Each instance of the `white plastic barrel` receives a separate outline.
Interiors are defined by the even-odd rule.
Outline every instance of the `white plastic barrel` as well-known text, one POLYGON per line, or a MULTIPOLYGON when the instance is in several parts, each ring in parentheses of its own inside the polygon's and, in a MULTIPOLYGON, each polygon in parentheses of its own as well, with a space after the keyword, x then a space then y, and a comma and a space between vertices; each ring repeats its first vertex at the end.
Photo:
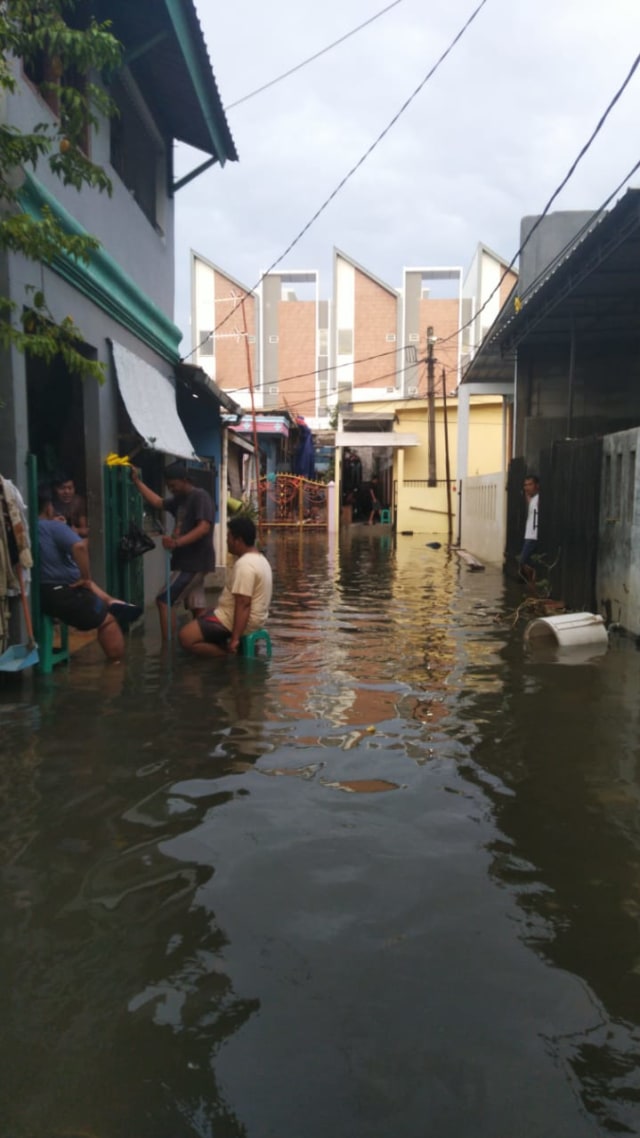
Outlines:
POLYGON ((537 618, 530 622, 524 631, 525 642, 547 643, 556 644, 562 648, 586 645, 602 645, 608 643, 608 634, 602 616, 586 612, 581 612, 537 618))

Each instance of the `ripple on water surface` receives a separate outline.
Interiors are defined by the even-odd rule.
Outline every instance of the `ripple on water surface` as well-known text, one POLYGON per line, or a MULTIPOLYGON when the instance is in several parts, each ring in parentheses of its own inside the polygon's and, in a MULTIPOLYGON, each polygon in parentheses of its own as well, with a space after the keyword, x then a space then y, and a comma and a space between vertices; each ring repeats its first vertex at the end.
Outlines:
POLYGON ((103 1138, 268 1138, 273 1135, 466 1138, 639 1133, 640 916, 637 751, 639 654, 620 640, 601 659, 565 668, 527 657, 511 616, 518 602, 495 569, 472 575, 444 548, 430 548, 428 535, 392 538, 376 528, 353 527, 334 548, 321 534, 272 535, 267 546, 277 582, 270 624, 274 658, 209 664, 160 651, 153 613, 120 668, 106 668, 93 647, 50 678, 0 689, 0 727, 4 738, 0 990, 3 1133, 14 1138, 84 1133, 103 1138))

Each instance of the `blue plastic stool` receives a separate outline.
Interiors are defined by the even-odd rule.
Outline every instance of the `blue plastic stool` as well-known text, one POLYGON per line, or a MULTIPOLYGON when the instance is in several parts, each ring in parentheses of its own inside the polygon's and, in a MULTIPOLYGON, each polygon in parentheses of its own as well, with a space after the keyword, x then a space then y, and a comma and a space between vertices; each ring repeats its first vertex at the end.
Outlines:
POLYGON ((68 641, 68 628, 66 624, 60 623, 60 646, 55 649, 53 644, 55 623, 51 617, 43 614, 40 620, 40 630, 38 643, 39 663, 39 670, 44 674, 50 674, 54 666, 60 663, 68 662, 70 657, 68 641))
POLYGON ((380 512, 380 524, 391 524, 391 511, 387 508, 383 508, 380 512))
POLYGON ((270 658, 272 654, 272 646, 270 636, 266 629, 260 629, 251 633, 243 635, 240 639, 240 648, 242 656, 251 657, 255 657, 257 653, 256 649, 259 642, 264 641, 266 653, 266 657, 270 658))

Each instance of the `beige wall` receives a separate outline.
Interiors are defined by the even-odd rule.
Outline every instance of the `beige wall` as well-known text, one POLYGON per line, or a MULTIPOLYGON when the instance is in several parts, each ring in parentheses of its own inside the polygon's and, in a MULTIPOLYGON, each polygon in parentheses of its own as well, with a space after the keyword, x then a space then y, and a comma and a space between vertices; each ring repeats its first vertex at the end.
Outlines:
MULTIPOLYGON (((439 396, 436 401, 436 467, 437 487, 428 486, 428 424, 426 399, 413 399, 392 404, 387 401, 368 401, 357 406, 363 412, 388 412, 393 406, 398 417, 393 429, 397 433, 416 435, 419 441, 417 446, 393 450, 393 473, 397 510, 397 530, 446 536, 449 528, 446 477, 445 414, 444 402, 439 396)), ((469 438, 469 474, 487 474, 501 469, 503 439, 502 400, 495 397, 476 397, 471 403, 469 438)), ((453 537, 457 535, 458 488, 455 479, 457 459, 457 397, 449 397, 447 401, 446 419, 448 423, 449 461, 453 537)))

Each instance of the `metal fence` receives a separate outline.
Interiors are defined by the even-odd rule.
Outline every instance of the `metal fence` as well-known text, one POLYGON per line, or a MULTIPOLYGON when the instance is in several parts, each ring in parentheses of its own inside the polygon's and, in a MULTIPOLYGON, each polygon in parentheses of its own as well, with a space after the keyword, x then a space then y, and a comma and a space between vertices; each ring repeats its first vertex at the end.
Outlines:
POLYGON ((261 479, 259 486, 260 522, 268 527, 298 527, 326 529, 328 525, 328 485, 323 482, 310 481, 301 476, 280 473, 261 479))

